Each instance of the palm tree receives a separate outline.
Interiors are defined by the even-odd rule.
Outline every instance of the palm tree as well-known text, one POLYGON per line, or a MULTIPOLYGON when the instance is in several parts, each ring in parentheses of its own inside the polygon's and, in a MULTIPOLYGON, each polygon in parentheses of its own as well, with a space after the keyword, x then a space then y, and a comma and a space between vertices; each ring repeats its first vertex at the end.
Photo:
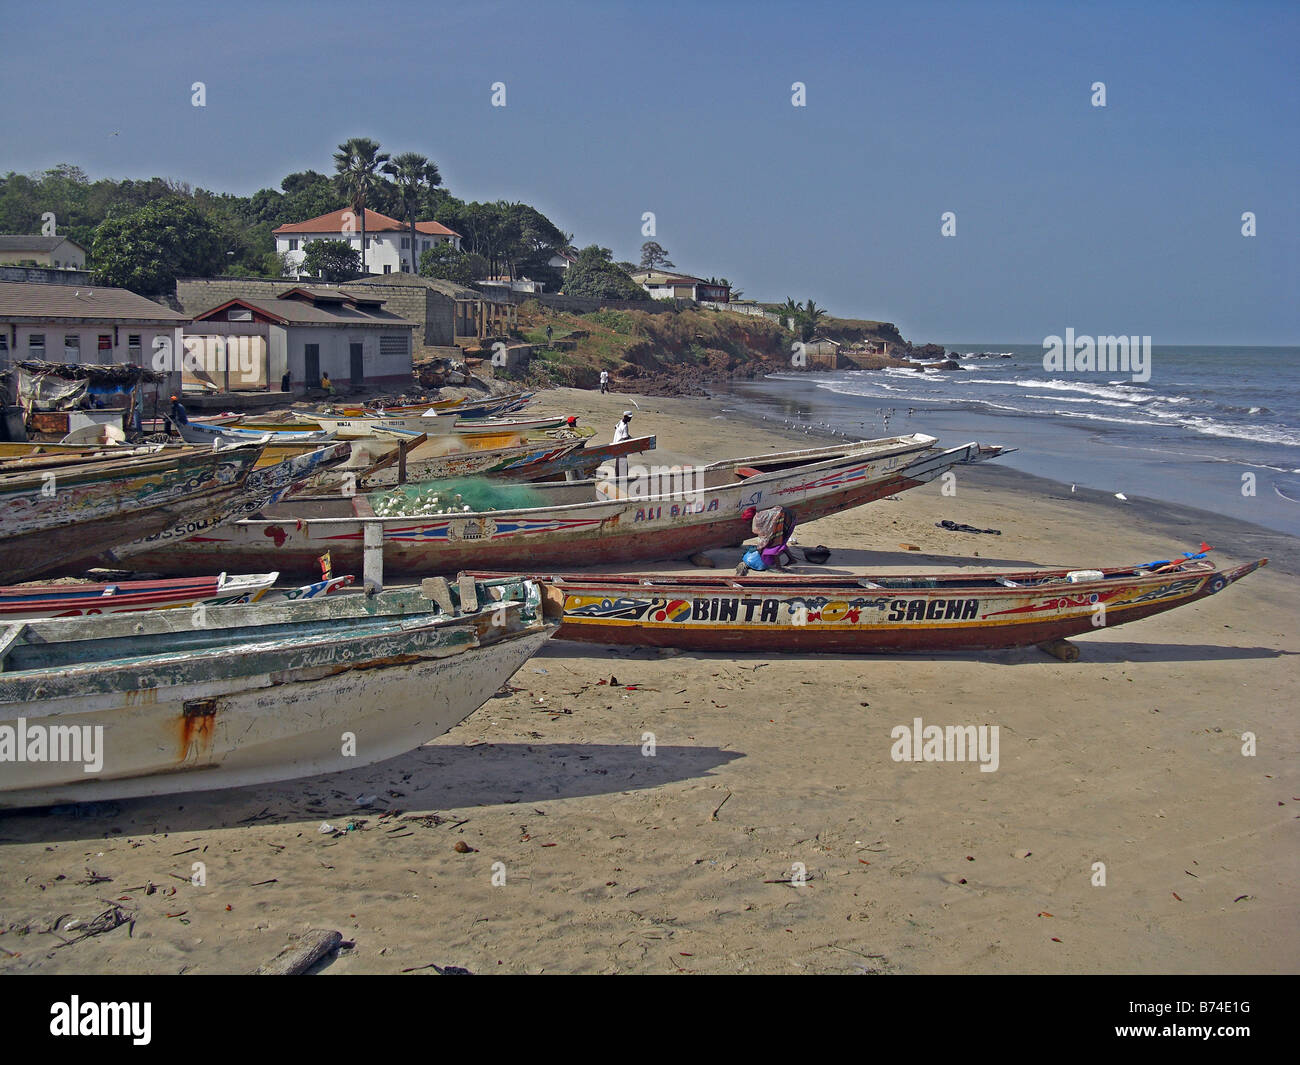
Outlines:
POLYGON ((819 307, 811 299, 803 307, 803 319, 801 333, 801 337, 807 341, 814 338, 819 324, 826 315, 826 311, 819 307))
POLYGON ((415 215, 425 190, 440 185, 442 180, 437 166, 420 153, 405 152, 396 156, 382 166, 382 171, 394 179, 399 191, 410 233, 411 257, 411 274, 418 274, 416 247, 416 230, 415 215))
POLYGON ((367 138, 351 138, 339 146, 334 158, 337 173, 335 180, 337 185, 346 196, 353 211, 361 218, 361 273, 366 274, 366 234, 365 213, 367 196, 375 187, 379 180, 377 173, 382 165, 388 161, 390 155, 379 151, 379 144, 367 138))

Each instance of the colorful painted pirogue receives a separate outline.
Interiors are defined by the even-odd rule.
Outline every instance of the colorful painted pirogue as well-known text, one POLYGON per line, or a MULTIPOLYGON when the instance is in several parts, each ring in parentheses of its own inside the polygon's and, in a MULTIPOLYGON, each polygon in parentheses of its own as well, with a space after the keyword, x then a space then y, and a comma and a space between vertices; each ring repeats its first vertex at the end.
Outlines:
POLYGON ((578 575, 533 578, 544 583, 548 613, 562 622, 557 638, 589 642, 713 651, 872 653, 967 651, 1030 646, 1124 624, 1204 599, 1266 564, 1264 559, 1219 572, 1211 562, 1194 559, 1152 568, 1136 567, 1104 570, 852 577, 765 576, 735 577, 649 577, 578 575))
MULTIPOLYGON (((223 523, 254 514, 286 497, 293 488, 347 460, 351 452, 351 444, 345 441, 331 443, 286 459, 274 466, 255 468, 244 480, 242 493, 215 500, 209 508, 187 514, 183 520, 101 551, 95 561, 100 565, 119 568, 139 568, 133 557, 167 542, 179 541, 214 528, 223 523)), ((49 571, 66 574, 77 572, 76 566, 65 566, 49 571)))
POLYGON ((367 765, 399 755, 447 731, 475 710, 542 645, 554 628, 542 620, 538 586, 519 580, 491 588, 442 582, 370 596, 346 594, 301 602, 211 608, 200 620, 187 610, 12 624, 0 632, 0 807, 33 806, 255 785, 367 765))
POLYGON ((278 428, 265 427, 245 428, 234 425, 210 426, 192 421, 175 425, 181 437, 188 444, 227 444, 265 439, 281 443, 321 443, 336 439, 338 435, 332 431, 320 430, 313 431, 299 428, 296 423, 288 423, 278 428))
MULTIPOLYGON (((560 476, 591 477, 601 465, 617 458, 654 449, 658 438, 651 436, 634 438, 618 443, 589 446, 585 439, 542 440, 498 449, 455 449, 441 452, 434 440, 413 449, 408 456, 407 471, 409 480, 442 480, 473 476, 512 481, 536 481, 560 476)), ((390 456, 395 445, 385 441, 376 446, 371 442, 353 442, 358 455, 368 454, 375 457, 376 450, 390 456)), ((391 464, 387 470, 366 479, 369 484, 395 483, 397 471, 391 464)))
POLYGON ((246 478, 262 453, 263 444, 255 443, 226 449, 143 455, 124 459, 83 462, 0 473, 0 580, 15 582, 86 563, 98 552, 174 526, 240 496, 246 478))
POLYGON ((350 575, 325 579, 306 586, 278 591, 272 589, 279 575, 274 572, 265 574, 229 575, 104 583, 52 584, 30 584, 0 588, 0 623, 51 618, 66 618, 167 609, 240 605, 278 599, 299 600, 332 594, 353 584, 356 579, 350 575))
MULTIPOLYGON (((314 571, 318 556, 329 550, 337 568, 361 572, 364 528, 370 524, 382 544, 384 570, 388 576, 419 576, 482 568, 518 568, 665 559, 739 542, 749 535, 749 522, 741 515, 746 507, 780 504, 794 508, 801 523, 927 483, 955 465, 982 461, 999 455, 1003 449, 972 444, 944 451, 934 446, 935 438, 919 434, 753 457, 695 467, 697 489, 621 496, 615 483, 603 490, 593 481, 527 485, 528 506, 427 517, 376 517, 369 495, 291 499, 265 510, 260 518, 230 523, 199 536, 140 554, 135 561, 137 568, 172 574, 208 573, 215 569, 273 569, 292 574, 314 571)), ((635 478, 625 483, 630 493, 639 485, 635 478)))
POLYGON ((480 399, 462 399, 437 401, 429 403, 409 404, 375 407, 341 404, 331 405, 325 409, 343 417, 361 417, 383 415, 420 415, 429 410, 434 410, 440 413, 453 412, 458 416, 466 418, 495 417, 521 410, 531 402, 535 394, 528 392, 518 392, 495 396, 491 396, 480 399))

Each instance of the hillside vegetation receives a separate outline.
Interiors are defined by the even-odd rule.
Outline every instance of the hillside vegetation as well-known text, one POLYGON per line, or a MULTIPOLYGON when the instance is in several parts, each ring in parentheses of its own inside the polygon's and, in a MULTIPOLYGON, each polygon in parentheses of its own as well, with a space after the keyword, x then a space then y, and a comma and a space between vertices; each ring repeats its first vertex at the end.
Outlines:
MULTIPOLYGON (((700 392, 707 379, 752 377, 792 368, 793 333, 770 319, 722 311, 688 309, 670 313, 610 309, 582 315, 553 310, 530 300, 519 308, 519 329, 522 339, 534 346, 535 355, 525 379, 532 386, 598 387, 600 371, 608 370, 613 386, 656 394, 687 394, 700 392), (545 328, 552 327, 552 341, 548 348, 545 328)), ((828 322, 824 334, 841 340, 832 324, 845 323, 844 341, 851 343, 865 338, 888 340, 904 349, 910 349, 892 324, 835 319, 828 322)), ((908 365, 904 360, 889 357, 858 361, 865 368, 908 365)))

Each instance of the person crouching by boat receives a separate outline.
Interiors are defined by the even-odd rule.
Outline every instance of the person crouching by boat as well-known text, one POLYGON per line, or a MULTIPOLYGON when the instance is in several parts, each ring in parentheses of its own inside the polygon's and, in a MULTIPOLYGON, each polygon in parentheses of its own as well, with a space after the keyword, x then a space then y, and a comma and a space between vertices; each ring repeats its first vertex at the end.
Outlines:
POLYGON ((759 541, 757 547, 746 552, 744 560, 737 566, 736 575, 743 576, 751 570, 760 571, 781 567, 783 557, 792 563, 794 559, 788 548, 796 525, 796 516, 790 508, 777 506, 758 511, 755 507, 746 508, 740 516, 752 522, 752 531, 759 541))
POLYGON ((333 384, 330 379, 328 373, 324 373, 321 378, 320 387, 326 392, 327 396, 332 397, 337 394, 333 384))
POLYGON ((171 402, 171 419, 177 426, 188 424, 188 415, 186 410, 178 396, 173 394, 170 398, 171 402))

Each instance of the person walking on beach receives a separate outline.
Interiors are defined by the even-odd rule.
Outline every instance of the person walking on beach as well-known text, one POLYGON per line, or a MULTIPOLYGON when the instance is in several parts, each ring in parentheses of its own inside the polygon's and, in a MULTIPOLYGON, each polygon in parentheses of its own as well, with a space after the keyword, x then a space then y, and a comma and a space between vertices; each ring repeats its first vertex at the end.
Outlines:
POLYGON ((600 392, 604 395, 608 390, 609 375, 607 370, 602 370, 600 374, 600 392))
POLYGON ((617 444, 630 439, 630 422, 633 415, 633 411, 624 411, 622 418, 614 430, 613 443, 617 444))
MULTIPOLYGON (((758 570, 781 568, 782 556, 791 562, 795 561, 788 548, 796 525, 796 516, 790 508, 778 506, 759 511, 751 505, 742 512, 742 518, 752 521, 752 532, 760 539, 756 551, 761 565, 751 567, 758 570)), ((736 575, 743 576, 750 571, 751 566, 743 561, 737 566, 736 575)))

